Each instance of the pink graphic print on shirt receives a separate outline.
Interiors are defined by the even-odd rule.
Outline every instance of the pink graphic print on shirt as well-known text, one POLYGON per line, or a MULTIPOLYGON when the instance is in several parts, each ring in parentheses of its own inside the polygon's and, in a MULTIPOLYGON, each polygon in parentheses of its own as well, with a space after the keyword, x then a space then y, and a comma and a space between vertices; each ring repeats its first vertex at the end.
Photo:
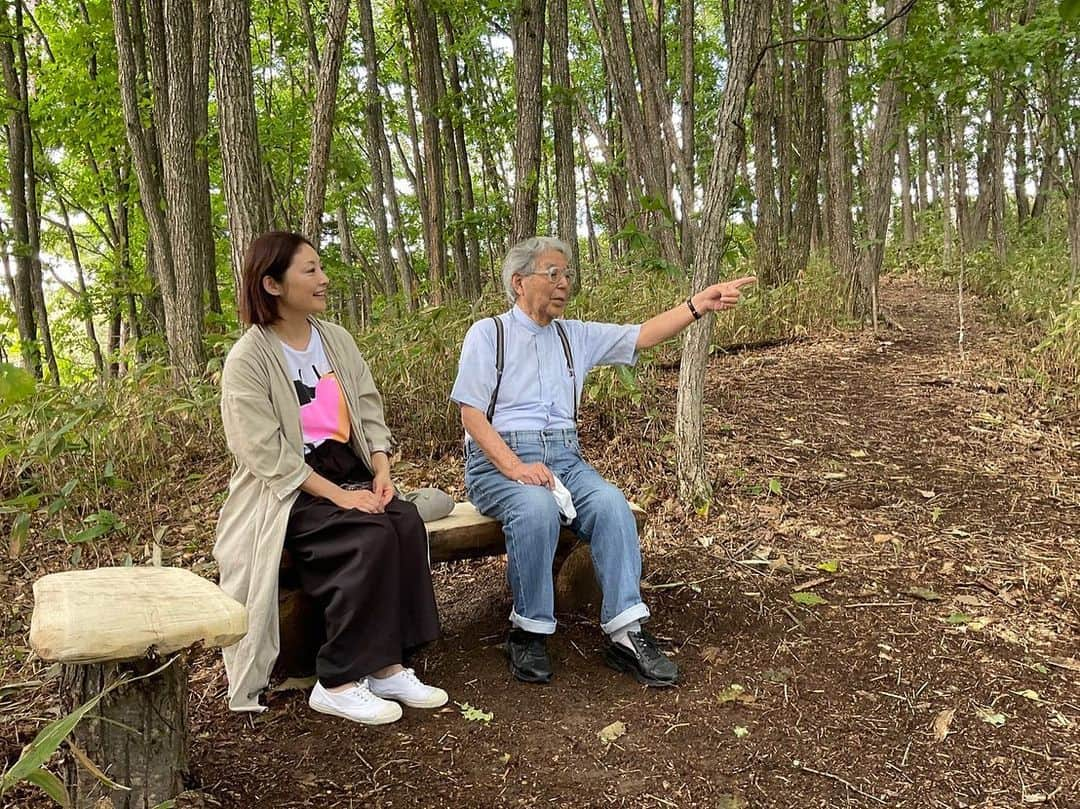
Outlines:
MULTIPOLYGON (((332 371, 319 379, 314 388, 304 385, 307 401, 301 405, 300 411, 302 432, 305 444, 318 444, 329 438, 344 443, 348 442, 350 433, 348 409, 337 379, 332 371)), ((298 388, 303 384, 299 383, 298 388)))

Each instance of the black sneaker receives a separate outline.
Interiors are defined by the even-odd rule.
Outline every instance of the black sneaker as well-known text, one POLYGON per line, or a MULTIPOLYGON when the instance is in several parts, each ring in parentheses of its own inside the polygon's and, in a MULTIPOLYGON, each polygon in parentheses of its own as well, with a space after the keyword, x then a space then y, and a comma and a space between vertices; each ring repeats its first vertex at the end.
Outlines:
POLYGON ((659 650, 656 639, 645 630, 628 634, 633 650, 622 644, 611 642, 605 652, 605 661, 614 669, 631 674, 640 683, 653 687, 667 687, 677 684, 679 673, 678 666, 659 650))
POLYGON ((530 632, 517 628, 510 629, 506 647, 511 671, 516 678, 524 682, 541 684, 550 682, 553 673, 546 645, 546 635, 530 632))

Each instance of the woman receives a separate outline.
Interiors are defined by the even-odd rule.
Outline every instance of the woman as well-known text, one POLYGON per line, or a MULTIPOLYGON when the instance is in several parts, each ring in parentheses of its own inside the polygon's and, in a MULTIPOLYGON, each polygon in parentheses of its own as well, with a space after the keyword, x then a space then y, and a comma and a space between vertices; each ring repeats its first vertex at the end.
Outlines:
MULTIPOLYGON (((324 609, 326 640, 315 661, 318 680, 308 700, 312 709, 366 724, 392 723, 402 716, 400 704, 434 709, 448 701, 446 691, 423 684, 412 670, 401 666, 404 652, 438 637, 438 620, 427 557, 426 530, 415 505, 396 496, 389 465, 390 434, 385 424, 381 398, 352 337, 341 327, 313 318, 326 309, 327 277, 311 242, 294 233, 270 232, 253 241, 245 257, 239 303, 240 317, 250 327, 230 351, 223 368, 221 409, 227 442, 237 464, 219 520, 215 550, 223 589, 248 607, 249 631, 242 641, 224 650, 232 710, 261 711, 257 695, 265 687, 278 652, 277 585, 282 547, 289 549, 303 589, 324 609)), ((446 502, 436 505, 429 519, 447 514, 446 502)))

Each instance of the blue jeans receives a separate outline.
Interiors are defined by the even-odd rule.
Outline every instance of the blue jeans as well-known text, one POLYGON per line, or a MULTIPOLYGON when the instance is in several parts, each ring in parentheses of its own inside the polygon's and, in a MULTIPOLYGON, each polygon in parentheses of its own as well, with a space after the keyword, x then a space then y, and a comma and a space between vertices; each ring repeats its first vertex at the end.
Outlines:
MULTIPOLYGON (((577 514, 570 529, 590 546, 594 568, 603 593, 601 628, 609 635, 650 615, 640 596, 641 555, 635 520, 624 495, 582 459, 576 429, 504 432, 501 437, 524 463, 543 462, 570 492, 577 514)), ((561 528, 558 507, 549 489, 541 486, 521 484, 502 475, 474 441, 466 443, 465 482, 469 498, 480 512, 501 521, 506 538, 509 580, 514 602, 509 621, 520 629, 542 634, 553 634, 555 629, 552 567, 561 528)))

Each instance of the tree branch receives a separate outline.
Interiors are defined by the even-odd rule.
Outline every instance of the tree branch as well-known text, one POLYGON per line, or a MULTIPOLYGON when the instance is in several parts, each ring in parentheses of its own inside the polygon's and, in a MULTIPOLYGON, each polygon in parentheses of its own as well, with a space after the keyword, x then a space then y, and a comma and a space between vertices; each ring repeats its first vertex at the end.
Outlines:
POLYGON ((769 50, 791 44, 812 42, 826 44, 837 42, 854 42, 866 40, 880 32, 893 22, 911 11, 918 0, 908 0, 905 4, 893 15, 866 32, 859 34, 841 34, 828 37, 811 37, 807 36, 788 39, 770 43, 764 46, 757 57, 750 75, 754 75, 760 66, 761 62, 769 50))

